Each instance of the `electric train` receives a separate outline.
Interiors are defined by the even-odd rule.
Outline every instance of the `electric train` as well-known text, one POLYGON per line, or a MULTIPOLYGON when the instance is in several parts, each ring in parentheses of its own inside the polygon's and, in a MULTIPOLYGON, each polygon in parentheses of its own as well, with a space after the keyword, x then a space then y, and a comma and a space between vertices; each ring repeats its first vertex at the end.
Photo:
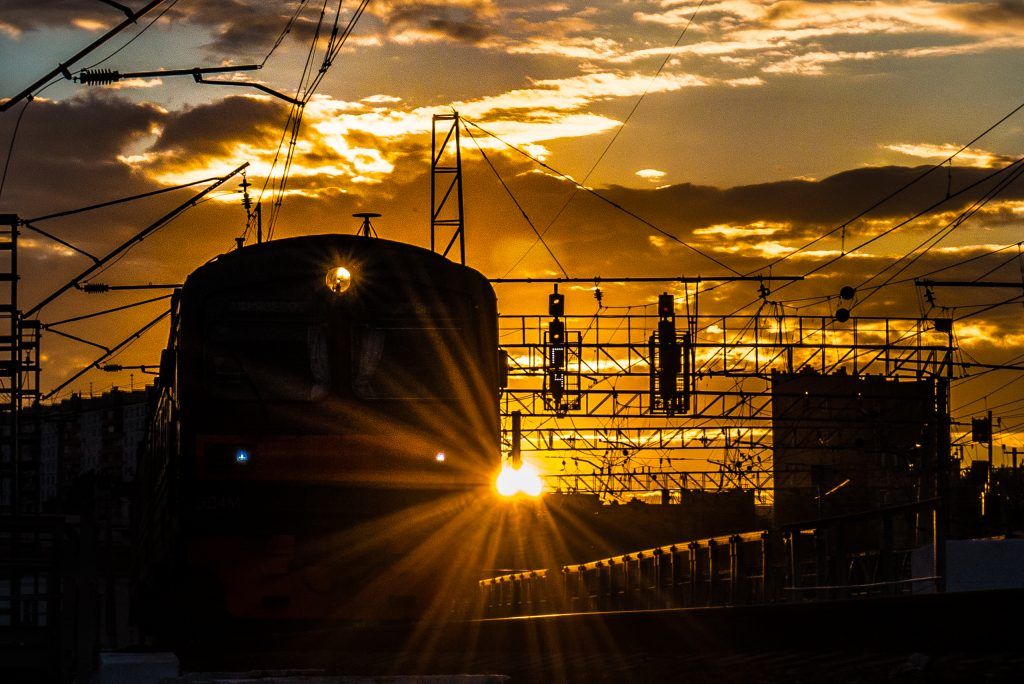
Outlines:
POLYGON ((329 234, 277 240, 224 253, 191 274, 173 299, 170 341, 162 356, 158 396, 140 470, 140 515, 137 582, 140 623, 151 633, 215 634, 218 626, 238 624, 308 624, 326 621, 415 620, 443 612, 459 588, 471 586, 487 560, 470 557, 487 542, 481 520, 493 496, 493 480, 500 463, 497 315, 494 291, 482 274, 415 246, 371 237, 329 234))

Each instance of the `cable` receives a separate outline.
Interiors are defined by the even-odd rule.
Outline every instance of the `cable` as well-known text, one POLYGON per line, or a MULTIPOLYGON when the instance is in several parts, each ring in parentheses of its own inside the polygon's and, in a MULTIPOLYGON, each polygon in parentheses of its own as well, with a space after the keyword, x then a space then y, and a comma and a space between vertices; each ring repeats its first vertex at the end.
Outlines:
POLYGON ((1024 101, 1009 112, 947 158, 941 162, 932 166, 917 176, 871 205, 848 220, 793 251, 776 259, 763 268, 769 268, 812 246, 823 239, 837 232, 846 228, 875 209, 879 207, 922 180, 938 169, 947 164, 951 164, 953 159, 1024 108, 1024 101))
POLYGON ((881 289, 891 283, 893 279, 915 263, 992 200, 1005 190, 1024 173, 1024 164, 1014 170, 970 206, 962 212, 958 216, 901 258, 893 262, 863 282, 856 288, 859 290, 872 280, 905 259, 930 241, 933 243, 916 255, 882 283, 874 287, 870 293, 860 299, 851 309, 861 305, 881 289))
MULTIPOLYGON (((674 55, 674 51, 678 47, 706 0, 701 0, 659 67, 631 109, 580 183, 584 186, 635 113, 653 85, 674 55)), ((538 240, 551 229, 575 197, 580 187, 575 185, 564 203, 549 222, 542 233, 538 235, 538 240)), ((530 252, 538 242, 534 242, 516 261, 510 269, 506 272, 505 277, 514 270, 530 252)))
POLYGON ((91 70, 107 61, 124 50, 147 31, 151 27, 179 2, 179 0, 171 0, 171 2, 158 14, 151 20, 134 36, 101 60, 89 66, 75 71, 76 75, 86 70, 91 70))
POLYGON ((285 38, 291 31, 294 25, 305 6, 308 0, 300 0, 298 6, 286 25, 273 44, 269 51, 260 63, 260 66, 263 67, 276 50, 282 43, 285 38))
POLYGON ((486 162, 530 227, 556 264, 566 278, 570 277, 565 268, 555 255, 541 233, 537 229, 511 190, 502 178, 482 147, 470 129, 466 126, 466 132, 477 147, 486 162))
POLYGON ((23 116, 29 105, 35 99, 30 94, 26 99, 24 104, 21 109, 16 120, 11 136, 6 159, 4 165, 2 176, 0 176, 0 199, 2 197, 17 136, 23 116))
POLYGON ((476 123, 468 119, 462 118, 462 120, 475 127, 482 132, 493 138, 537 164, 615 208, 663 235, 738 276, 744 275, 720 260, 684 241, 675 235, 664 230, 647 220, 593 189, 585 186, 525 151, 515 146, 483 128, 476 123))

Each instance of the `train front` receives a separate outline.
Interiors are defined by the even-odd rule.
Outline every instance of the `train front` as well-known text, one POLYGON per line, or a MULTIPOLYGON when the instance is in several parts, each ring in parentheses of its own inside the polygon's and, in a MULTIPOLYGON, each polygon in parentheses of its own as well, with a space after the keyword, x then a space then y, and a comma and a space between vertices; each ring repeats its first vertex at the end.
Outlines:
POLYGON ((479 273, 415 246, 365 237, 330 235, 279 240, 225 254, 190 275, 181 293, 177 363, 177 402, 180 415, 180 555, 185 581, 182 601, 201 604, 204 619, 269 621, 378 620, 442 617, 487 561, 485 519, 491 499, 490 485, 500 458, 496 307, 493 289, 479 273))

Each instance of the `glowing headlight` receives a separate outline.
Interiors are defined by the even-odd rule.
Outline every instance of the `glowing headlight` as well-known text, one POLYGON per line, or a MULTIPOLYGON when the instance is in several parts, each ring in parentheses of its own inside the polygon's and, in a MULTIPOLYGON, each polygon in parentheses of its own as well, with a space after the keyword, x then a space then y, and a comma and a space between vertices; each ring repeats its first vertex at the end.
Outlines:
POLYGON ((499 494, 506 497, 511 497, 519 493, 532 497, 536 497, 540 495, 543 487, 543 483, 540 476, 532 466, 524 463, 520 468, 516 469, 504 465, 496 480, 495 485, 499 494))
POLYGON ((340 294, 346 291, 351 286, 352 274, 345 266, 337 266, 329 270, 326 275, 326 285, 334 294, 340 294))

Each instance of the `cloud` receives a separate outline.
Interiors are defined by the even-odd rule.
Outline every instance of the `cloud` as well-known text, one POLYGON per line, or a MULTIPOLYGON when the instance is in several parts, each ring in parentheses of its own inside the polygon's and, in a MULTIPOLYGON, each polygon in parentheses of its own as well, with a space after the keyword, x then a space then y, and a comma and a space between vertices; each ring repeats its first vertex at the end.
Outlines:
MULTIPOLYGON (((623 52, 615 60, 632 61, 668 53, 716 58, 725 64, 757 69, 766 74, 815 76, 824 73, 830 65, 891 57, 922 58, 1024 47, 1024 26, 1022 4, 1017 0, 991 3, 969 2, 938 2, 931 0, 881 0, 824 2, 801 0, 781 0, 777 2, 712 2, 701 7, 696 21, 706 28, 706 39, 672 48, 650 47, 623 52), (878 46, 873 50, 848 50, 848 40, 852 35, 878 46)), ((681 28, 698 9, 695 3, 664 2, 660 11, 637 11, 634 16, 638 22, 681 28)))
POLYGON ((667 174, 663 171, 655 169, 645 168, 647 169, 641 169, 635 172, 635 175, 642 179, 654 182, 661 181, 667 174))
MULTIPOLYGON (((248 179, 259 187, 277 148, 285 110, 277 101, 259 96, 232 96, 205 104, 169 109, 92 91, 85 96, 62 102, 35 100, 23 122, 2 208, 30 216, 97 202, 205 176, 252 160, 248 179)), ((386 96, 353 102, 324 97, 311 101, 276 235, 355 230, 349 214, 365 209, 385 214, 376 225, 382 236, 424 244, 429 234, 429 154, 430 108, 413 108, 386 96)), ((680 184, 656 188, 601 187, 606 197, 742 272, 751 271, 836 226, 920 174, 924 168, 889 166, 854 169, 819 179, 790 179, 732 187, 680 184)), ((718 274, 725 270, 586 193, 577 193, 545 237, 571 274, 622 274, 633 263, 646 274, 718 274)), ((543 109, 508 107, 529 97, 504 93, 459 104, 478 107, 481 125, 522 145, 538 145, 583 131, 611 130, 618 122, 587 112, 588 104, 613 95, 619 78, 635 84, 627 75, 591 79, 549 79, 531 84, 543 109)), ((105 277, 111 282, 179 280, 199 263, 226 249, 245 223, 234 180, 217 193, 222 202, 206 202, 136 250, 105 277)), ((502 275, 536 239, 520 212, 477 153, 469 136, 462 136, 468 244, 471 264, 490 275, 502 275)), ((949 271, 950 277, 974 278, 1000 266, 1014 251, 989 255, 1006 242, 1024 214, 1024 189, 1012 186, 952 238, 920 259, 904 276, 920 274, 977 256, 978 260, 949 271)), ((900 231, 894 238, 832 265, 804 283, 782 290, 779 297, 822 296, 889 266, 930 231, 951 220, 969 200, 961 198, 938 215, 900 231)), ((190 195, 185 191, 144 204, 126 205, 53 225, 56 232, 99 254, 190 195)), ((564 180, 542 172, 519 156, 488 153, 498 172, 539 230, 548 225, 574 188, 564 180)), ((943 169, 849 228, 845 249, 945 196, 947 176, 943 169)), ((26 298, 38 299, 42 283, 73 275, 83 259, 35 243, 26 252, 26 298)), ((774 274, 802 274, 843 252, 838 234, 775 267, 774 274)), ((917 306, 912 282, 869 300, 858 313, 914 313, 917 306)), ((756 298, 756 287, 740 284, 709 293, 708 306, 736 308, 756 298)), ((512 275, 547 273, 555 267, 543 249, 533 249, 512 275)), ((952 186, 965 187, 991 171, 959 164, 952 169, 952 186)), ((630 305, 647 296, 646 290, 608 288, 607 305, 630 305)), ((1000 326, 990 338, 1019 334, 1020 321, 986 315, 980 321, 1000 326)), ((131 331, 127 322, 122 329, 91 329, 103 340, 131 331)), ((54 342, 54 369, 66 368, 66 358, 54 342)), ((0 139, 6 139, 14 119, 0 118, 0 139)), ((992 277, 1007 277, 1015 263, 1006 262, 1008 271, 994 270, 992 277)), ((943 293, 943 305, 957 305, 953 295, 943 293)), ((81 310, 83 301, 70 301, 67 311, 81 310)), ((154 353, 162 342, 158 334, 150 349, 154 353)), ((664 181, 649 168, 650 181, 664 181)), ((825 302, 810 312, 828 312, 825 302)))
POLYGON ((944 160, 956 154, 954 163, 963 165, 964 164, 979 168, 992 168, 998 166, 1003 166, 1013 161, 1013 157, 998 154, 976 148, 967 148, 960 152, 962 145, 952 143, 940 144, 918 143, 885 144, 881 147, 901 154, 921 158, 939 160, 944 160))

